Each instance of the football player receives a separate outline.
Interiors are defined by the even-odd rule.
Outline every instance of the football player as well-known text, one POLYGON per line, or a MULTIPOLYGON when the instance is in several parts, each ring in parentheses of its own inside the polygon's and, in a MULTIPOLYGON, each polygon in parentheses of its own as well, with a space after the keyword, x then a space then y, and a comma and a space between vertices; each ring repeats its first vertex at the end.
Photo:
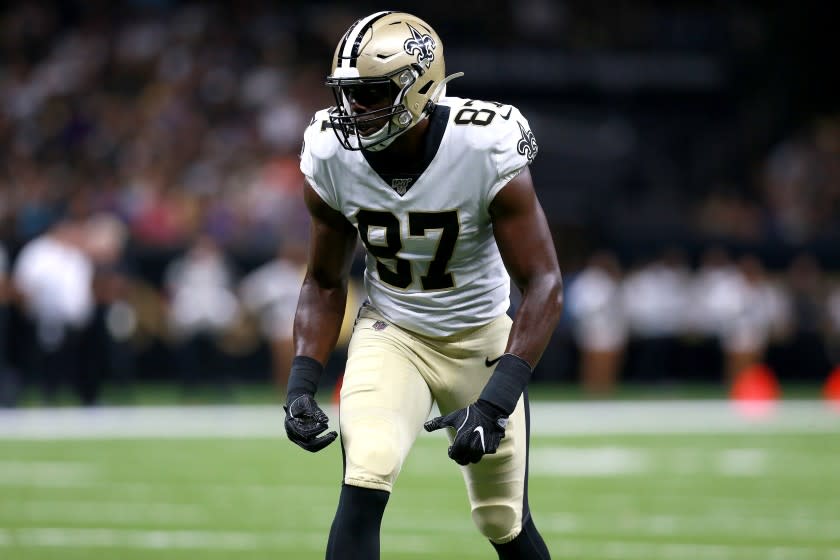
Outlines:
POLYGON ((350 342, 340 401, 339 429, 344 456, 343 485, 326 552, 327 560, 378 560, 380 524, 393 484, 419 431, 449 428, 448 456, 461 466, 476 526, 504 560, 547 560, 550 555, 532 520, 527 498, 528 408, 526 386, 560 316, 562 301, 561 277, 549 227, 535 193, 528 167, 538 148, 526 120, 514 106, 445 96, 445 83, 461 74, 445 76, 442 40, 425 21, 404 12, 377 12, 354 22, 338 43, 327 84, 335 94, 335 106, 317 113, 305 133, 300 166, 306 178, 305 200, 312 217, 310 255, 294 323, 295 357, 288 382, 285 425, 289 439, 310 452, 321 450, 337 438, 314 397, 323 366, 334 347, 344 313, 350 263, 358 237, 367 248, 364 278, 367 302, 361 307, 350 342), (511 276, 524 296, 513 320, 507 314, 511 276), (443 414, 425 423, 435 402, 443 414))

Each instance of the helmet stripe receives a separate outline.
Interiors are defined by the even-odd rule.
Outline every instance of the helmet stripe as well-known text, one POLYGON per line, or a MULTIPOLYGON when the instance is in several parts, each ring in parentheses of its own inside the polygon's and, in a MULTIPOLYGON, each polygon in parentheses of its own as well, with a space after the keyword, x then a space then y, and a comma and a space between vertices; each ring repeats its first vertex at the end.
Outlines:
POLYGON ((370 15, 360 20, 354 24, 348 32, 343 41, 340 51, 340 66, 347 68, 352 67, 356 67, 356 60, 358 56, 358 51, 365 33, 376 21, 389 14, 394 13, 391 11, 382 11, 370 15))
POLYGON ((338 51, 339 58, 337 67, 343 67, 344 65, 343 53, 349 36, 350 36, 354 28, 359 24, 361 20, 356 20, 345 33, 343 37, 341 45, 338 51))

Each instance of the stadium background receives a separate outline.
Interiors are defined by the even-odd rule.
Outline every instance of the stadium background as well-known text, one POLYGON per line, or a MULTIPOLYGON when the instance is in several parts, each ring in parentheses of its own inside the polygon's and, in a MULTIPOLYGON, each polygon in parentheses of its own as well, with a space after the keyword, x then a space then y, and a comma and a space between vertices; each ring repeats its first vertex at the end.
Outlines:
MULTIPOLYGON (((321 558, 342 476, 340 450, 335 444, 316 456, 303 453, 284 438, 276 379, 282 380, 306 226, 297 161, 301 133, 314 110, 332 101, 322 84, 336 40, 355 18, 381 8, 415 11, 441 32, 450 71, 465 70, 450 94, 517 104, 527 116, 541 146, 532 173, 553 229, 567 286, 567 308, 533 383, 530 505, 555 557, 585 560, 840 560, 840 414, 818 399, 823 382, 840 359, 840 91, 830 76, 836 66, 836 22, 828 2, 581 0, 332 2, 300 1, 181 2, 168 0, 12 0, 0 4, 0 558, 12 560, 115 558, 126 560, 321 558), (767 363, 781 384, 781 402, 741 408, 723 400, 743 367, 767 363)), ((390 560, 488 558, 489 550, 472 526, 461 480, 439 436, 422 434, 407 463, 383 521, 383 556, 390 560)), ((330 363, 328 386, 341 374, 341 349, 330 363)))
MULTIPOLYGON (((840 326, 840 127, 837 90, 826 78, 833 51, 825 3, 700 2, 590 1, 464 2, 457 13, 441 2, 402 2, 398 7, 420 13, 436 26, 446 42, 448 69, 467 71, 450 89, 451 94, 518 104, 530 121, 541 147, 532 172, 555 237, 568 289, 589 263, 609 277, 568 303, 564 318, 535 378, 574 387, 581 382, 586 341, 614 356, 601 366, 625 384, 724 386, 742 365, 763 360, 786 384, 820 383, 836 361, 840 326), (704 262, 730 259, 722 302, 703 281, 704 262), (604 341, 575 331, 589 319, 620 326, 604 341), (740 276, 751 284, 733 295, 740 276)), ((148 381, 175 381, 188 386, 209 378, 218 384, 267 381, 273 363, 285 363, 281 307, 289 308, 288 295, 257 281, 248 302, 241 283, 247 274, 276 257, 298 264, 307 233, 296 160, 302 131, 313 111, 331 102, 323 82, 336 38, 361 13, 379 8, 375 2, 238 2, 190 3, 159 0, 120 2, 10 2, 3 7, 0 77, 0 239, 3 249, 3 401, 13 403, 20 391, 40 384, 47 400, 55 397, 57 382, 80 384, 84 401, 96 402, 100 387, 148 381), (69 221, 97 240, 83 247, 96 269, 92 302, 62 284, 71 273, 14 282, 16 258, 26 244, 69 221), (193 275, 172 264, 197 246, 221 260, 193 275), (42 309, 63 305, 31 293, 65 293, 77 315, 42 309), (66 331, 63 346, 43 333, 51 328, 66 331), (185 307, 209 309, 203 317, 190 316, 185 307)), ((593 391, 610 392, 614 382, 593 383, 593 391)), ((340 354, 330 369, 331 381, 340 374, 340 354)))

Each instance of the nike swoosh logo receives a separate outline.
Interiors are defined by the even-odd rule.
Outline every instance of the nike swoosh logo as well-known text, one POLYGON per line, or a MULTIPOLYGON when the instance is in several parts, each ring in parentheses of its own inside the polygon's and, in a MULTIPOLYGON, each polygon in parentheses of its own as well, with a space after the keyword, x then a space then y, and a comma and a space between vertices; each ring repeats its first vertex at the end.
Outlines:
POLYGON ((503 114, 499 113, 501 117, 505 120, 509 120, 510 117, 512 112, 512 108, 510 108, 506 115, 501 115, 503 114))
POLYGON ((479 435, 481 443, 483 453, 485 452, 485 448, 484 431, 483 426, 479 426, 474 429, 474 432, 477 432, 479 435))
POLYGON ((489 368, 490 367, 491 367, 495 364, 500 360, 502 356, 499 356, 494 359, 490 360, 487 356, 485 359, 485 366, 489 368))

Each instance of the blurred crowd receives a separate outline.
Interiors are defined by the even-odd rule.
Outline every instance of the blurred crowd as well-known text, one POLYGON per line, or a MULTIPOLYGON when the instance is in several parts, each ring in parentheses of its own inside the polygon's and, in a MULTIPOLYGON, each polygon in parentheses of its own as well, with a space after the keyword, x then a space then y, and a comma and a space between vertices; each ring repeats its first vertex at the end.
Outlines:
POLYGON ((750 242, 759 242, 769 239, 796 245, 820 239, 840 239, 840 119, 839 115, 820 118, 797 133, 774 146, 758 168, 757 177, 744 188, 737 188, 730 185, 717 185, 710 189, 696 209, 694 217, 698 233, 750 242))
MULTIPOLYGON (((121 221, 105 213, 84 218, 64 217, 24 245, 12 262, 0 245, 0 403, 14 404, 25 386, 36 388, 45 402, 55 402, 69 388, 83 404, 98 403, 105 385, 129 387, 137 380, 161 379, 178 384, 186 398, 202 389, 224 398, 237 383, 271 379, 282 392, 293 354, 292 325, 307 252, 304 244, 283 244, 271 258, 243 270, 211 235, 200 235, 165 263, 159 284, 149 283, 126 267, 127 230, 121 221), (149 360, 156 344, 165 352, 149 360), (137 369, 155 367, 154 375, 137 369)), ((609 395, 623 382, 665 386, 709 382, 725 387, 751 366, 768 365, 787 384, 821 383, 840 362, 840 278, 825 271, 812 255, 801 253, 784 270, 770 271, 754 253, 734 254, 714 245, 691 257, 677 246, 625 266, 611 250, 596 251, 580 269, 567 268, 565 314, 535 374, 538 381, 574 383, 593 395, 609 395)), ((339 349, 343 352, 361 296, 357 261, 339 349)))
POLYGON ((133 240, 143 245, 178 246, 199 232, 209 233, 227 247, 270 251, 276 238, 302 238, 306 229, 299 195, 301 183, 297 163, 301 134, 312 112, 328 103, 321 84, 322 63, 313 77, 307 58, 298 56, 306 44, 279 14, 245 9, 226 11, 199 4, 137 19, 111 12, 108 3, 79 3, 74 14, 65 14, 60 5, 25 1, 3 13, 0 130, 0 218, 15 241, 23 241, 39 234, 61 214, 109 212, 125 223, 133 240))
POLYGON ((621 379, 667 384, 693 379, 711 379, 729 386, 742 372, 756 365, 768 366, 787 382, 806 383, 824 380, 840 361, 840 278, 825 273, 817 260, 809 254, 799 254, 784 271, 770 272, 754 254, 732 255, 722 247, 710 246, 693 260, 678 248, 668 249, 625 270, 611 251, 597 251, 580 271, 569 277, 566 293, 567 328, 579 353, 576 375, 586 390, 597 395, 612 392, 621 379))
MULTIPOLYGON (((55 403, 69 392, 85 405, 98 403, 107 384, 129 390, 137 380, 161 379, 178 384, 184 397, 209 392, 217 398, 229 397, 233 388, 255 373, 260 380, 271 379, 280 391, 284 390, 293 355, 292 328, 299 290, 305 273, 306 250, 302 244, 284 243, 271 258, 243 272, 213 237, 202 233, 165 264, 159 286, 134 275, 125 257, 127 232, 123 223, 109 214, 97 214, 85 218, 61 217, 42 234, 25 243, 10 266, 7 253, 0 244, 0 404, 14 405, 25 388, 35 389, 45 403, 55 403), (144 361, 156 370, 151 376, 137 370, 144 363, 143 354, 154 354, 154 344, 166 346, 161 359, 144 361), (263 347, 266 355, 255 366, 246 359, 263 347)), ((359 302, 358 287, 352 286, 341 343, 345 343, 359 302)))
MULTIPOLYGON (((156 369, 188 386, 212 378, 221 388, 257 345, 266 350, 273 377, 282 385, 290 356, 291 318, 300 281, 308 230, 297 160, 302 132, 314 111, 332 103, 322 83, 338 36, 374 3, 245 1, 189 3, 163 0, 133 0, 125 3, 30 0, 0 6, 0 373, 0 401, 13 402, 22 384, 37 379, 46 400, 54 399, 62 384, 72 384, 83 403, 97 402, 103 378, 129 380, 140 370, 156 369)), ((792 260, 787 270, 769 270, 755 255, 729 256, 712 249, 692 266, 676 251, 621 270, 616 256, 598 252, 586 267, 563 263, 570 284, 566 320, 557 335, 572 342, 586 385, 602 391, 636 370, 678 371, 684 364, 660 361, 687 340, 714 339, 727 357, 719 370, 731 372, 779 343, 806 332, 824 348, 822 362, 835 361, 840 301, 833 273, 840 265, 804 255, 792 260)), ((540 46, 568 53, 608 50, 732 53, 760 52, 768 39, 767 23, 745 7, 714 14, 689 3, 664 10, 658 3, 635 0, 600 2, 529 0, 520 4, 500 0, 470 3, 456 15, 445 3, 402 2, 436 25, 457 58, 474 47, 540 46), (472 14, 485 14, 479 26, 472 14)), ((787 137, 771 143, 756 161, 739 161, 751 179, 734 186, 723 180, 694 197, 687 223, 694 233, 718 239, 803 243, 838 233, 840 209, 840 119, 827 117, 795 126, 787 137)), ((518 91, 518 98, 548 155, 535 163, 534 173, 548 210, 572 187, 577 172, 569 166, 556 174, 550 145, 563 143, 545 106, 518 91)), ((659 204, 655 214, 628 212, 647 225, 670 221, 668 205, 686 194, 661 169, 681 166, 651 152, 648 159, 659 162, 643 180, 659 204)), ((576 133, 564 139, 577 149, 569 163, 588 158, 602 174, 609 167, 580 150, 585 141, 576 133)), ((621 209, 644 196, 631 188, 621 196, 597 197, 621 209)), ((624 137, 602 126, 594 136, 605 150, 624 137)), ((561 372, 565 345, 561 344, 545 363, 561 372)), ((588 224, 585 234, 595 239, 606 221, 588 224)), ((723 150, 706 142, 709 154, 723 150)), ((641 151, 630 159, 648 161, 641 151)))

